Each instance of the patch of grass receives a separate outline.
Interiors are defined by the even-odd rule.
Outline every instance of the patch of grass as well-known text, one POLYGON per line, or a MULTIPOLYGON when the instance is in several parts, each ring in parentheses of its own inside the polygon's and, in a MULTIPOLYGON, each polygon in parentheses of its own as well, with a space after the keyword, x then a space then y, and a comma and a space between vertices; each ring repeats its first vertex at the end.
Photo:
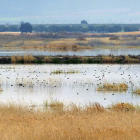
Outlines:
POLYGON ((55 70, 50 73, 52 74, 66 74, 67 72, 67 74, 80 73, 80 71, 76 70, 67 70, 69 71, 61 70, 55 70))
POLYGON ((140 115, 138 111, 133 113, 134 109, 131 105, 126 103, 122 105, 122 103, 120 104, 114 105, 114 108, 108 111, 102 111, 102 107, 98 104, 92 105, 88 108, 81 109, 75 105, 73 105, 71 110, 66 109, 63 113, 56 111, 55 114, 51 111, 41 111, 38 109, 32 109, 35 107, 26 108, 19 105, 13 105, 11 104, 7 106, 5 105, 0 105, 0 111, 1 125, 0 134, 1 132, 0 139, 3 140, 9 139, 12 140, 45 140, 49 138, 49 140, 68 140, 66 139, 73 140, 96 140, 100 139, 109 140, 115 139, 113 140, 138 140, 140 137, 140 115))
POLYGON ((116 111, 135 111, 136 109, 134 105, 127 103, 118 103, 114 105, 113 104, 111 108, 116 111))
POLYGON ((132 92, 135 94, 140 95, 140 89, 137 89, 132 92))
POLYGON ((45 103, 45 107, 48 108, 48 106, 51 110, 56 111, 61 111, 62 112, 63 111, 64 103, 57 100, 53 100, 53 98, 50 102, 46 101, 45 103))
POLYGON ((105 110, 105 108, 98 103, 91 104, 91 103, 88 105, 87 105, 84 111, 86 111, 88 115, 88 112, 90 114, 91 113, 100 112, 104 112, 105 110))
POLYGON ((26 54, 22 56, 18 55, 19 56, 11 56, 11 63, 31 63, 36 61, 36 58, 32 55, 26 55, 26 54))
POLYGON ((103 62, 110 63, 116 62, 116 57, 108 56, 103 56, 102 58, 103 62))
POLYGON ((63 107, 64 106, 63 102, 61 102, 57 100, 52 100, 49 105, 51 108, 56 107, 63 107))
POLYGON ((140 62, 139 59, 133 58, 132 58, 129 56, 125 56, 125 62, 130 63, 139 63, 140 62))
POLYGON ((12 63, 16 63, 17 61, 15 56, 11 56, 11 61, 12 63))
POLYGON ((75 51, 73 50, 90 49, 92 48, 89 46, 82 46, 75 44, 73 44, 69 45, 71 44, 62 43, 60 44, 54 44, 46 45, 36 46, 38 45, 32 46, 21 46, 20 49, 25 49, 30 50, 34 49, 41 50, 48 50, 53 51, 51 50, 55 51, 59 51, 62 50, 60 51, 64 50, 66 51, 67 50, 71 51, 71 50, 75 51))
POLYGON ((28 63, 33 62, 36 60, 34 56, 32 55, 24 55, 23 57, 24 63, 28 63))
POLYGON ((124 83, 116 84, 105 83, 105 85, 104 83, 101 87, 100 85, 97 90, 100 91, 116 91, 114 92, 121 91, 127 91, 128 89, 128 85, 124 83))

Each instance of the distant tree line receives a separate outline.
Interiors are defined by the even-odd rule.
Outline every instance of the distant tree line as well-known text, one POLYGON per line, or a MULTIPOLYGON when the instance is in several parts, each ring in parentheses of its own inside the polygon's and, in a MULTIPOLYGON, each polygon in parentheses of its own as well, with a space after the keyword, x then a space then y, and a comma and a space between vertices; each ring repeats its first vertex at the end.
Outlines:
POLYGON ((107 26, 96 26, 98 27, 93 26, 89 25, 91 26, 84 27, 80 25, 75 25, 71 26, 65 25, 59 25, 61 26, 54 25, 47 27, 43 25, 40 25, 36 26, 32 29, 36 32, 59 32, 63 31, 68 32, 84 32, 82 33, 91 32, 105 33, 110 32, 118 32, 122 31, 122 30, 121 26, 115 26, 111 27, 107 26))
POLYGON ((112 26, 104 25, 95 26, 91 25, 86 25, 86 27, 81 25, 70 25, 72 26, 66 25, 58 25, 60 26, 56 25, 49 26, 41 25, 36 25, 38 26, 34 26, 33 29, 34 32, 56 32, 54 33, 63 31, 68 32, 80 32, 85 33, 89 32, 93 33, 97 32, 95 33, 107 33, 120 32, 124 30, 126 32, 135 31, 139 31, 139 28, 134 26, 130 27, 129 26, 127 27, 122 28, 120 25, 116 25, 112 26))
MULTIPOLYGON (((28 22, 24 23, 25 22, 20 22, 22 23, 18 26, 19 25, 0 25, 0 32, 26 32, 24 33, 30 32, 31 34, 32 30, 34 32, 48 32, 52 33, 63 32, 74 32, 89 33, 87 32, 94 33, 109 33, 118 32, 125 31, 123 32, 139 31, 139 28, 136 26, 123 26, 123 27, 120 25, 96 25, 86 24, 64 25, 32 25, 28 22)), ((83 22, 85 22, 84 20, 83 22)))
POLYGON ((19 32, 19 26, 15 25, 0 25, 0 32, 19 32))
POLYGON ((126 32, 139 31, 139 28, 137 27, 131 27, 128 26, 124 27, 124 29, 125 33, 126 32))

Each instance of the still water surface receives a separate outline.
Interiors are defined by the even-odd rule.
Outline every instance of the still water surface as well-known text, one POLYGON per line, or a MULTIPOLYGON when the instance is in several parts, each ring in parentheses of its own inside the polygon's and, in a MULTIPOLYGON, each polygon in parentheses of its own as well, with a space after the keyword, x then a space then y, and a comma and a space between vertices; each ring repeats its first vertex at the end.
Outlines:
POLYGON ((12 102, 24 102, 30 105, 43 105, 45 101, 52 99, 57 99, 64 102, 66 105, 72 102, 78 104, 83 104, 91 102, 92 103, 97 102, 102 105, 107 106, 117 102, 127 102, 136 104, 140 103, 140 96, 132 94, 132 90, 140 87, 140 65, 91 65, 87 64, 77 65, 52 65, 46 64, 48 65, 0 65, 0 83, 2 91, 0 91, 0 101, 5 103, 12 102), (120 92, 116 93, 110 92, 101 92, 97 91, 98 86, 106 82, 118 84, 124 82, 128 84, 129 88, 127 92, 120 93, 120 92), (62 70, 66 72, 72 70, 77 70, 79 73, 66 74, 68 73, 56 74, 51 73, 56 70, 62 70))
POLYGON ((22 51, 15 50, 17 51, 13 50, 0 50, 0 56, 7 56, 18 55, 31 54, 35 56, 40 56, 38 55, 47 56, 55 56, 60 55, 64 56, 68 55, 71 56, 75 55, 80 56, 91 56, 106 55, 111 55, 109 54, 117 56, 120 55, 140 55, 140 49, 94 49, 92 50, 76 51, 38 51, 26 50, 28 51, 20 50, 22 51))

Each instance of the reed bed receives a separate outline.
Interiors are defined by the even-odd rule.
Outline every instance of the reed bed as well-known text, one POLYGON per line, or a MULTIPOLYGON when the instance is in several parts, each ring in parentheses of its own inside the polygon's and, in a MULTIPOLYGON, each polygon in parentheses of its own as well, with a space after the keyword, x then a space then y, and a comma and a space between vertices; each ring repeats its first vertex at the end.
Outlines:
POLYGON ((128 63, 139 63, 140 62, 139 59, 133 58, 128 57, 130 56, 125 56, 125 62, 128 63))
POLYGON ((62 111, 64 106, 64 103, 59 101, 60 100, 54 100, 52 98, 50 102, 46 101, 45 103, 45 107, 48 108, 49 106, 51 110, 58 111, 62 111))
POLYGON ((16 57, 17 56, 11 56, 11 61, 12 63, 16 63, 17 62, 16 57))
POLYGON ((69 71, 61 70, 55 70, 50 73, 52 74, 67 74, 80 73, 80 71, 76 70, 67 70, 69 71))
POLYGON ((11 62, 14 63, 20 62, 27 63, 35 62, 36 60, 36 58, 32 55, 26 55, 26 54, 22 56, 19 55, 15 56, 11 56, 11 62))
POLYGON ((114 92, 123 91, 127 91, 128 89, 128 85, 124 83, 114 84, 109 83, 105 83, 101 86, 99 86, 97 90, 100 91, 116 91, 114 92))
POLYGON ((111 108, 116 111, 135 111, 136 109, 136 108, 133 104, 125 103, 118 103, 113 105, 112 104, 111 108))
POLYGON ((132 92, 135 94, 140 95, 140 89, 137 89, 132 92))
POLYGON ((112 63, 117 61, 115 60, 117 60, 115 56, 114 57, 108 56, 102 56, 102 60, 103 62, 112 63))
POLYGON ((0 139, 5 140, 43 140, 49 139, 50 140, 92 140, 97 140, 101 139, 108 140, 139 140, 140 136, 140 118, 139 111, 135 111, 127 110, 129 111, 107 110, 103 109, 98 105, 94 105, 84 109, 80 109, 80 107, 73 106, 71 110, 67 110, 62 112, 54 111, 44 111, 44 112, 37 110, 36 112, 33 108, 28 109, 25 107, 13 105, 6 106, 0 105, 0 125, 1 123, 0 130, 0 139))
POLYGON ((49 44, 51 45, 47 45, 41 46, 43 45, 39 46, 35 45, 37 46, 21 46, 20 49, 43 49, 43 50, 45 49, 54 50, 52 51, 57 50, 72 50, 87 49, 92 49, 92 47, 88 46, 82 46, 74 44, 71 45, 67 44, 49 44))

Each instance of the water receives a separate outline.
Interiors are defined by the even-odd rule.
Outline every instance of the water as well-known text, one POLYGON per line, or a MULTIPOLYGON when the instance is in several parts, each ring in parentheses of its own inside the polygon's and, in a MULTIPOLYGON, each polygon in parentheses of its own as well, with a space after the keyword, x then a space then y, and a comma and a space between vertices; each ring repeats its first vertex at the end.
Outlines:
POLYGON ((38 105, 42 106, 45 101, 52 99, 57 99, 64 102, 66 105, 72 102, 78 104, 93 103, 97 102, 104 106, 107 106, 117 102, 126 102, 136 104, 140 103, 140 96, 132 94, 132 89, 140 88, 140 77, 139 73, 140 69, 140 65, 91 65, 87 64, 77 65, 45 65, 0 65, 0 82, 2 91, 0 93, 0 101, 7 104, 10 102, 17 102, 15 103, 23 102, 29 105, 38 105), (98 85, 101 85, 106 82, 113 83, 118 83, 123 82, 127 83, 129 87, 127 92, 120 93, 120 92, 116 93, 110 92, 101 92, 97 91, 98 85), (51 74, 55 70, 65 70, 66 72, 70 70, 76 70, 80 73, 75 73, 69 74, 65 73, 59 74, 51 74))
POLYGON ((37 56, 41 55, 44 56, 54 56, 61 55, 65 56, 67 55, 71 56, 75 55, 80 56, 91 56, 106 55, 111 55, 109 54, 117 56, 120 55, 139 55, 140 53, 140 49, 92 49, 94 50, 90 50, 74 51, 37 51, 27 50, 23 51, 25 50, 18 51, 20 50, 0 50, 0 56, 7 56, 18 55, 31 54, 37 56))

